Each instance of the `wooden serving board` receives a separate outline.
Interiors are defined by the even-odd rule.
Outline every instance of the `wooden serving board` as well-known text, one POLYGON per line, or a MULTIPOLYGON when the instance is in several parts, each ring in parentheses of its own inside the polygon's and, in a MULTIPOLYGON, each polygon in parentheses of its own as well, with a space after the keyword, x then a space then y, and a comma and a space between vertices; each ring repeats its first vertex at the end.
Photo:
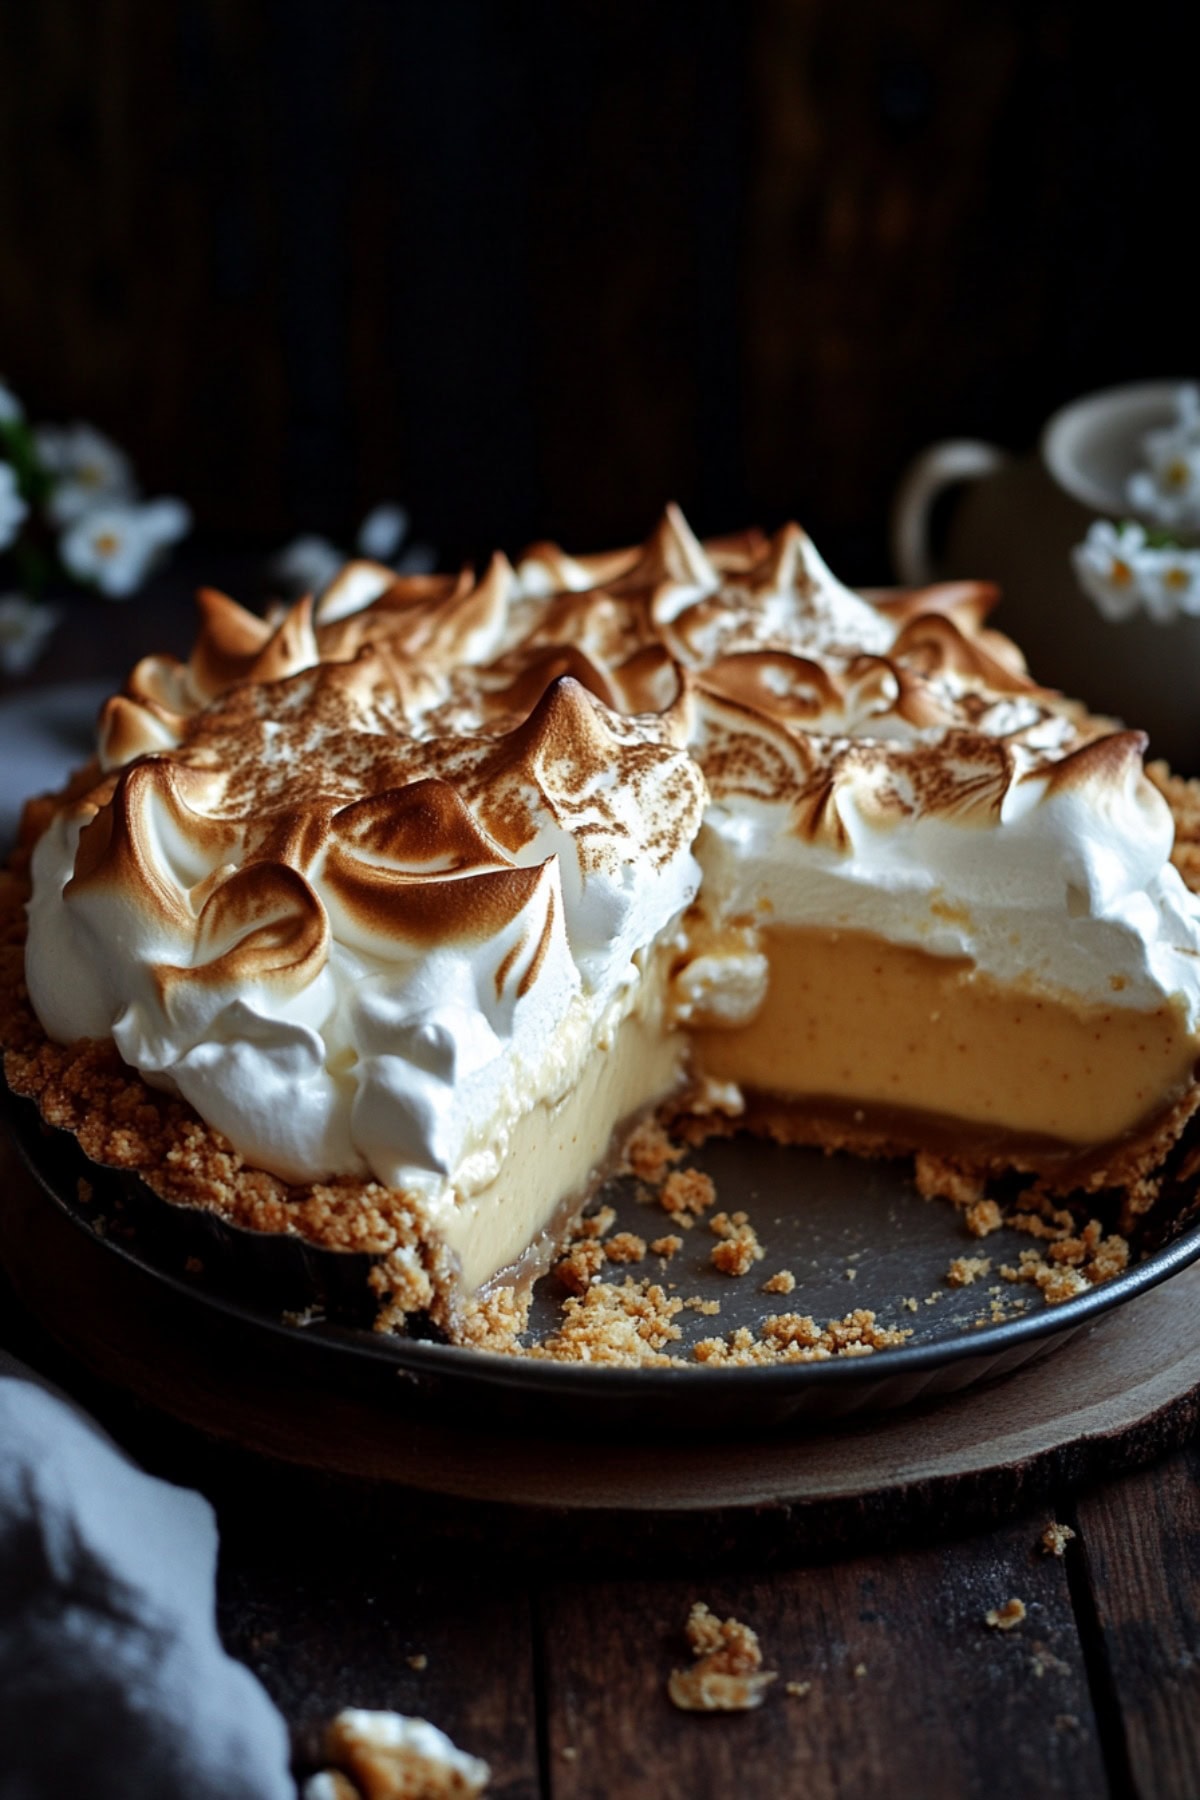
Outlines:
POLYGON ((169 1472, 219 1486, 223 1471, 242 1481, 250 1458, 256 1479, 297 1498, 299 1470, 333 1505, 410 1518, 420 1529, 554 1553, 585 1541, 627 1557, 633 1548, 659 1562, 752 1539, 756 1558, 967 1527, 1045 1495, 1144 1463, 1182 1440, 1200 1418, 1200 1264, 1122 1307, 1013 1376, 934 1404, 828 1427, 749 1438, 598 1440, 588 1437, 586 1416, 571 1440, 434 1418, 406 1404, 405 1385, 354 1392, 304 1380, 247 1341, 247 1328, 181 1305, 176 1296, 61 1216, 7 1154, 0 1221, 0 1260, 20 1301, 61 1347, 83 1379, 84 1399, 153 1464, 166 1420, 184 1428, 173 1440, 194 1447, 169 1472))

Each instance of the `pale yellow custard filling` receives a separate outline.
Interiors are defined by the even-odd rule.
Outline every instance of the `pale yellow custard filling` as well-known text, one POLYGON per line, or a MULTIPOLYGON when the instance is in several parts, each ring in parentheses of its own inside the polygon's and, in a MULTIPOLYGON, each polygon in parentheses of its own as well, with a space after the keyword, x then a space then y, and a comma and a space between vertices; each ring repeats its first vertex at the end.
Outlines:
POLYGON ((1168 1107, 1188 1085, 1200 1049, 1180 1002, 1168 1001, 1150 1012, 1117 1006, 1084 1007, 1067 999, 996 984, 966 959, 937 957, 860 932, 776 926, 763 929, 759 943, 769 965, 765 996, 752 1019, 737 1026, 700 1028, 691 1035, 693 1066, 701 1075, 788 1100, 825 1098, 951 1118, 975 1127, 1079 1148, 1116 1141, 1168 1107))

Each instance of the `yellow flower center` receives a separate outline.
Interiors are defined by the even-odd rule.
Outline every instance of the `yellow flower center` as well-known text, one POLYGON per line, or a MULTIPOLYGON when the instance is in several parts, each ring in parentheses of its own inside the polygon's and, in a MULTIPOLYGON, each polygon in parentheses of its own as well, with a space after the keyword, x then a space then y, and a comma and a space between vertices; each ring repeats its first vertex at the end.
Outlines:
POLYGON ((97 534, 93 541, 93 547, 99 555, 107 557, 115 553, 119 547, 120 540, 116 534, 111 531, 104 531, 97 534))

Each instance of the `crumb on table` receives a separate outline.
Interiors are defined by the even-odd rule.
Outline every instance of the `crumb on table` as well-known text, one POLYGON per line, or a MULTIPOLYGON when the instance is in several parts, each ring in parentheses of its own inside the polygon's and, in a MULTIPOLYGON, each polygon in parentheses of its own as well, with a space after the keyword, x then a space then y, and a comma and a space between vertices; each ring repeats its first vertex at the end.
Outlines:
POLYGON ((685 1631, 695 1659, 690 1668, 673 1670, 668 1682, 668 1695, 675 1706, 686 1711, 744 1711, 761 1706, 768 1687, 777 1679, 777 1672, 762 1669, 763 1655, 756 1631, 732 1617, 722 1621, 701 1601, 692 1605, 685 1631))
POLYGON ((1005 1602, 998 1608, 990 1609, 985 1616, 985 1623, 991 1628, 1003 1631, 1008 1631, 1013 1629, 1024 1621, 1027 1615, 1027 1607, 1022 1599, 1014 1597, 1005 1602))

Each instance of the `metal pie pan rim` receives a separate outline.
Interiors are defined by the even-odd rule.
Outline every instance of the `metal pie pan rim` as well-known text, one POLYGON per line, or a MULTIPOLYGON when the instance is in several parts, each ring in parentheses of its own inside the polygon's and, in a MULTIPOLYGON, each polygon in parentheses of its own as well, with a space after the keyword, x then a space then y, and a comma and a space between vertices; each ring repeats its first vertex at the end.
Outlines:
MULTIPOLYGON (((361 1366, 365 1363, 412 1378, 430 1377, 562 1397, 649 1401, 681 1390, 696 1395, 701 1383, 710 1384, 726 1399, 739 1393, 760 1397, 873 1387, 973 1361, 988 1363, 1029 1345, 1031 1355, 1139 1297, 1200 1259, 1200 1221, 1109 1280, 1067 1300, 1012 1319, 939 1340, 875 1350, 869 1355, 770 1365, 717 1367, 701 1364, 631 1367, 551 1361, 381 1333, 318 1319, 309 1325, 293 1324, 274 1311, 195 1284, 117 1238, 96 1233, 89 1217, 61 1193, 52 1174, 43 1167, 11 1101, 21 1100, 3 1085, 10 1136, 31 1176, 73 1224, 136 1269, 202 1309, 271 1335, 275 1341, 361 1366)), ((259 1233, 218 1218, 217 1223, 252 1240, 295 1243, 328 1256, 362 1254, 332 1251, 285 1233, 259 1233)), ((89 1162, 70 1133, 51 1126, 92 1169, 121 1178, 130 1172, 89 1162)), ((154 1195, 160 1205, 211 1220, 205 1209, 184 1207, 154 1195)))

